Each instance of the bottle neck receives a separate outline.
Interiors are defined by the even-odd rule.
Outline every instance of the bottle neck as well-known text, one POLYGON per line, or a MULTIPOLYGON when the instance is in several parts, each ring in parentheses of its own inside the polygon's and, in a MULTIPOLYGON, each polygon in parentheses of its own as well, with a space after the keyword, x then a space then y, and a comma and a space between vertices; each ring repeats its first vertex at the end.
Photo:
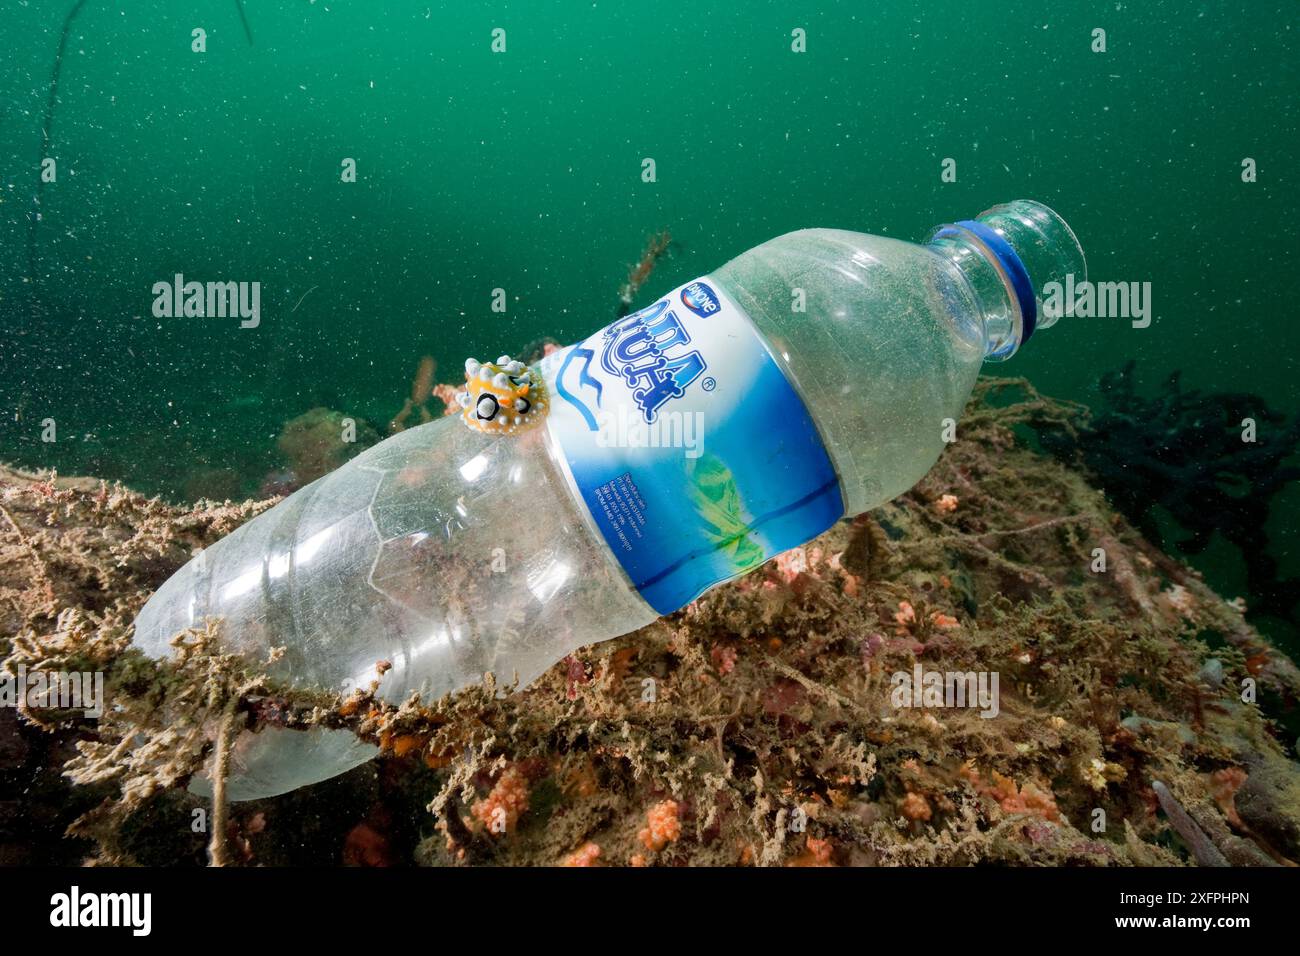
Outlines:
MULTIPOLYGON (((1002 361, 1012 356, 1026 338, 1025 307, 1017 292, 1016 281, 1009 268, 983 237, 963 224, 949 224, 938 228, 928 243, 929 247, 950 262, 962 276, 975 298, 978 311, 984 327, 985 360, 1002 361)), ((1034 306, 1031 290, 1029 298, 1029 305, 1034 306)))
POLYGON ((1048 206, 1029 200, 1015 200, 988 209, 973 220, 964 220, 937 228, 928 241, 931 248, 952 263, 975 295, 983 325, 986 360, 1000 361, 1010 357, 1038 329, 1049 328, 1060 316, 1044 308, 1039 290, 1052 287, 1052 283, 1086 280, 1086 261, 1077 238, 1066 222, 1048 206))

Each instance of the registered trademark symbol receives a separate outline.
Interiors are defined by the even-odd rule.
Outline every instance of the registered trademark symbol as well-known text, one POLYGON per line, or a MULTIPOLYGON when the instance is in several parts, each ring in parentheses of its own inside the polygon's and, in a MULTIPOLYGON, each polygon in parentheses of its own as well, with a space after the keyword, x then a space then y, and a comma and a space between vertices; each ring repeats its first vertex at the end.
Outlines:
POLYGON ((702 381, 701 386, 706 392, 714 390, 716 386, 716 380, 712 377, 707 377, 702 381))

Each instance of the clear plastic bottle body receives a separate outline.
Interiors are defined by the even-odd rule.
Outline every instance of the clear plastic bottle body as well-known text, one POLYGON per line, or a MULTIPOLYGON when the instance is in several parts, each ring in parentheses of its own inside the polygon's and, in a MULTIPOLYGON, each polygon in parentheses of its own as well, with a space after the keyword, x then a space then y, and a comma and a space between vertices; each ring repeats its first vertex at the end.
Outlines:
MULTIPOLYGON (((204 550, 159 589, 136 620, 135 644, 153 657, 167 656, 172 636, 209 618, 219 621, 224 645, 256 662, 266 661, 273 647, 285 650, 268 672, 295 687, 346 691, 379 680, 378 696, 397 703, 417 691, 425 701, 481 681, 490 670, 502 686, 524 686, 574 649, 637 629, 657 616, 631 588, 602 541, 595 536, 557 467, 544 428, 514 438, 482 435, 450 417, 410 429, 374 447, 204 550), (380 678, 380 661, 392 666, 380 678)), ((271 727, 241 736, 234 750, 228 793, 235 801, 272 796, 343 773, 373 757, 377 750, 345 730, 314 729, 308 733, 271 727)))
MULTIPOLYGON (((545 426, 513 437, 485 435, 450 417, 396 435, 292 496, 200 554, 160 588, 136 619, 135 643, 152 656, 166 656, 175 633, 217 618, 228 648, 264 662, 273 648, 285 649, 269 673, 297 687, 344 691, 379 681, 379 696, 396 703, 418 692, 426 701, 495 675, 500 686, 525 685, 578 647, 620 636, 652 622, 658 615, 634 588, 570 483, 554 438, 545 426)), ((963 409, 984 360, 1011 355, 1033 326, 999 256, 989 249, 990 229, 1027 254, 1042 283, 1085 268, 1077 240, 1057 215, 1039 204, 1020 201, 989 210, 977 223, 947 227, 924 245, 852 232, 813 229, 787 234, 740 255, 710 276, 742 309, 809 410, 840 484, 847 515, 867 511, 909 489, 933 466, 963 409)), ((242 738, 234 760, 233 799, 272 795, 346 771, 376 752, 345 731, 299 732, 270 728, 242 738)))
POLYGON ((156 593, 137 620, 135 641, 147 654, 163 656, 173 635, 210 617, 220 619, 225 645, 252 660, 265 660, 272 647, 285 649, 269 673, 295 686, 344 691, 380 680, 380 697, 397 703, 416 691, 426 700, 480 681, 491 670, 502 685, 526 684, 574 649, 642 627, 656 616, 630 588, 603 541, 596 539, 555 462, 544 428, 516 437, 484 436, 450 417, 396 435, 298 492, 198 555, 156 593))
POLYGON ((951 262, 925 246, 861 233, 814 229, 787 234, 744 253, 713 274, 716 280, 741 304, 808 405, 841 481, 847 515, 865 512, 909 489, 930 469, 943 449, 946 424, 959 418, 986 354, 984 323, 973 289, 951 262))
POLYGON ((1036 328, 1048 328, 1060 318, 1043 308, 1043 288, 1071 276, 1086 282, 1086 260, 1076 235, 1057 213, 1037 201, 1017 200, 990 208, 973 220, 940 227, 922 244, 854 232, 813 228, 786 234, 741 254, 712 275, 746 311, 808 406, 839 477, 849 516, 870 510, 911 488, 936 462, 968 400, 983 362, 1009 359, 1036 328))

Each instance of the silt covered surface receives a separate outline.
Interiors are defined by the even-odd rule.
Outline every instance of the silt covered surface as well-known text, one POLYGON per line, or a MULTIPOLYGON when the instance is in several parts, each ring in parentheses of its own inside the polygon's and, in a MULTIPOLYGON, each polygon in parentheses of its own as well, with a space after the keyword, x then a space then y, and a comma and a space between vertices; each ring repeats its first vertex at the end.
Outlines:
POLYGON ((441 700, 385 705, 370 695, 293 694, 264 676, 265 664, 222 655, 220 626, 177 636, 178 658, 159 666, 129 649, 131 619, 150 593, 192 554, 274 503, 168 505, 98 481, 0 471, 0 648, 8 668, 103 671, 109 708, 100 719, 38 706, 0 709, 0 861, 128 863, 558 865, 1284 864, 1300 861, 1300 779, 1291 747, 1300 674, 1231 603, 1133 529, 1077 471, 1032 449, 1025 424, 1070 430, 1083 410, 1044 399, 1024 382, 984 380, 941 461, 914 490, 870 514, 842 521, 817 539, 638 632, 579 651, 525 689, 502 695, 505 674, 441 700), (195 773, 211 772, 240 733, 271 727, 349 727, 381 748, 380 758, 342 777, 273 799, 229 804, 186 789, 195 773), (996 706, 944 706, 941 699, 900 700, 900 686, 931 674, 997 678, 996 706))

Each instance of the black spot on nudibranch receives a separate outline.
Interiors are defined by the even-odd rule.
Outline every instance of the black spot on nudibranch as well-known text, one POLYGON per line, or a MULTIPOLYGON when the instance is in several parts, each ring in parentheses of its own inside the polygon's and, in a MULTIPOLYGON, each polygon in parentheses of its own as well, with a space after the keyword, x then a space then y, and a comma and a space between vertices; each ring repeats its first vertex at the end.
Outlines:
POLYGON ((479 420, 486 421, 490 421, 495 418, 499 410, 499 403, 497 399, 494 395, 485 393, 479 396, 476 408, 476 413, 479 420))

